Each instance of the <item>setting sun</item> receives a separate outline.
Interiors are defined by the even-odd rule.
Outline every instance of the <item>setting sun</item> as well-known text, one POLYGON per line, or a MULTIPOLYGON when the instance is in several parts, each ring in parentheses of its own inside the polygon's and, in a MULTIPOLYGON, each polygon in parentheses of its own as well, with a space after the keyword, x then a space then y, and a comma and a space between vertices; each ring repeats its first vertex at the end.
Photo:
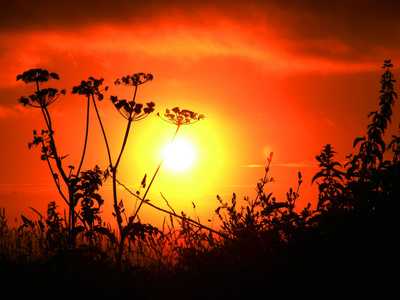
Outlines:
POLYGON ((400 102, 398 98, 400 71, 400 1, 239 0, 199 1, 93 1, 15 1, 2 1, 0 25, 0 137, 0 291, 20 298, 43 299, 48 294, 72 300, 78 291, 82 298, 115 298, 130 294, 143 299, 180 298, 190 295, 194 298, 289 298, 300 295, 305 299, 322 298, 390 298, 397 290, 397 279, 392 274, 397 271, 400 198, 400 102))
POLYGON ((193 165, 195 158, 195 151, 192 145, 190 145, 187 141, 180 139, 176 139, 173 143, 166 146, 164 150, 165 158, 164 162, 167 167, 171 170, 176 171, 182 171, 187 169, 193 165))

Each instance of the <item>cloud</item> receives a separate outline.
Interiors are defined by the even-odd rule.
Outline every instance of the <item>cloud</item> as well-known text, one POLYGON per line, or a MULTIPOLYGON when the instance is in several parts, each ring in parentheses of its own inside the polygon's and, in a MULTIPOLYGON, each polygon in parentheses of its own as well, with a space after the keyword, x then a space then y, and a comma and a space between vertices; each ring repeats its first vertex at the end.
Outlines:
POLYGON ((211 26, 221 19, 225 19, 248 26, 263 28, 272 28, 279 32, 280 38, 294 41, 336 39, 353 46, 360 50, 367 50, 365 45, 376 44, 394 46, 398 47, 400 42, 397 38, 400 29, 398 15, 400 4, 397 0, 389 0, 381 1, 377 0, 353 1, 342 0, 332 1, 305 0, 301 1, 295 0, 280 1, 276 0, 249 0, 244 2, 237 0, 205 0, 200 2, 177 0, 166 1, 156 0, 150 0, 142 2, 125 0, 119 1, 72 0, 63 2, 46 0, 26 1, 20 1, 6 0, 2 7, 2 17, 0 21, 0 31, 7 32, 45 31, 50 30, 61 31, 65 30, 78 31, 83 28, 91 27, 95 30, 98 25, 105 24, 134 27, 149 26, 160 21, 166 21, 172 24, 177 23, 200 26, 211 26))
POLYGON ((21 105, 15 105, 11 107, 1 106, 0 104, 0 119, 12 118, 16 116, 26 115, 29 113, 27 109, 26 109, 21 105))
MULTIPOLYGON (((273 166, 287 167, 294 168, 302 168, 317 167, 317 162, 298 162, 294 163, 273 163, 273 166)), ((265 168, 266 166, 267 165, 257 164, 249 164, 242 167, 249 168, 265 168)))
MULTIPOLYGON (((283 167, 298 168, 302 168, 317 167, 317 163, 315 162, 299 162, 295 163, 275 163, 272 165, 277 166, 283 167)), ((251 165, 246 165, 242 167, 249 168, 264 168, 267 166, 260 164, 249 164, 251 165)))
MULTIPOLYGON (((288 74, 308 72, 334 72, 376 70, 376 64, 362 61, 349 62, 340 58, 344 52, 348 56, 355 56, 349 46, 339 41, 335 41, 328 46, 326 40, 317 40, 298 42, 280 39, 277 33, 265 28, 260 28, 255 25, 248 26, 225 19, 220 19, 211 24, 199 26, 182 23, 170 23, 166 21, 138 26, 105 25, 86 27, 78 32, 53 30, 30 33, 10 34, 0 34, 0 62, 16 73, 34 66, 47 64, 49 60, 56 56, 61 60, 70 59, 73 64, 77 57, 85 55, 93 61, 97 61, 103 65, 116 65, 111 61, 123 57, 136 61, 136 58, 173 59, 179 63, 192 63, 204 58, 216 57, 241 59, 249 62, 268 72, 273 71, 277 74, 288 74), (313 53, 304 49, 321 49, 313 53), (336 56, 331 53, 342 53, 336 56)), ((1 82, 15 85, 14 77, 1 82)))
POLYGON ((258 168, 265 167, 265 165, 255 164, 249 164, 251 165, 246 165, 242 167, 249 168, 258 168))
POLYGON ((16 74, 30 68, 61 62, 82 67, 82 61, 95 61, 99 66, 110 67, 129 59, 136 63, 138 59, 164 60, 190 64, 205 58, 235 58, 251 63, 261 70, 279 75, 295 74, 306 72, 328 73, 337 72, 355 72, 376 70, 377 59, 392 58, 399 54, 400 40, 396 38, 400 32, 399 20, 395 14, 400 2, 392 1, 384 2, 367 0, 360 5, 352 1, 336 1, 332 4, 313 0, 301 1, 202 1, 200 6, 197 2, 179 1, 148 1, 144 2, 130 1, 80 1, 74 0, 63 2, 38 0, 34 2, 10 1, 5 5, 0 24, 0 63, 7 72, 0 73, 0 85, 5 86, 15 85, 15 77, 8 74, 16 74))
POLYGON ((289 163, 273 164, 276 166, 286 167, 293 168, 309 168, 318 167, 318 163, 316 162, 299 162, 295 163, 289 163))
POLYGON ((48 184, 27 184, 29 183, 24 184, 0 183, 0 194, 21 193, 27 193, 32 194, 30 193, 40 194, 44 192, 51 192, 55 190, 54 185, 48 184))

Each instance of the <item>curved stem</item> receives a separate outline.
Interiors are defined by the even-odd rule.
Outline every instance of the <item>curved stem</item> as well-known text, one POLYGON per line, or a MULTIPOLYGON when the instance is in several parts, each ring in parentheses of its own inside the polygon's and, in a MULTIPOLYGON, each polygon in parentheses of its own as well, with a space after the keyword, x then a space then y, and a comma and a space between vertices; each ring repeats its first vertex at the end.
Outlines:
MULTIPOLYGON (((186 220, 188 222, 201 229, 205 229, 222 237, 226 239, 232 239, 226 235, 211 228, 189 218, 184 217, 177 214, 173 211, 172 212, 159 207, 147 201, 145 201, 126 187, 125 185, 121 183, 117 180, 118 184, 122 186, 126 191, 137 198, 142 202, 140 203, 144 203, 150 206, 155 209, 168 214, 174 217, 178 218, 182 220, 186 220)), ((160 195, 166 200, 162 194, 160 195)))
POLYGON ((254 209, 254 207, 258 199, 261 195, 263 191, 263 188, 268 181, 268 173, 270 165, 270 161, 269 160, 267 167, 266 165, 264 177, 261 181, 261 183, 258 187, 258 189, 256 197, 252 206, 252 209, 254 209))
POLYGON ((87 107, 86 125, 86 129, 85 138, 83 151, 81 159, 79 166, 77 170, 76 176, 78 176, 80 172, 84 159, 86 151, 87 145, 88 136, 89 126, 89 113, 90 103, 90 99, 88 96, 87 107))
MULTIPOLYGON (((50 149, 53 153, 57 168, 59 171, 62 178, 68 189, 69 203, 69 228, 71 236, 71 240, 72 248, 75 248, 75 240, 73 237, 72 233, 75 227, 75 216, 76 214, 75 209, 74 198, 73 194, 74 194, 73 188, 70 183, 69 180, 62 167, 62 159, 58 156, 56 147, 53 134, 51 118, 46 106, 42 106, 42 112, 46 122, 49 131, 50 145, 50 149)), ((60 189, 57 182, 56 184, 58 189, 60 189)))
MULTIPOLYGON (((146 196, 149 191, 152 184, 162 165, 164 160, 165 160, 165 153, 164 156, 161 160, 150 182, 146 190, 144 196, 143 194, 142 200, 139 205, 136 211, 130 221, 132 223, 136 217, 144 201, 146 196)), ((173 137, 171 140, 170 145, 172 144, 177 135, 180 125, 177 125, 177 128, 173 137)))
MULTIPOLYGON (((123 152, 126 145, 127 140, 128 138, 131 125, 132 121, 133 121, 132 119, 128 119, 128 122, 124 138, 120 153, 114 167, 114 169, 117 169, 118 166, 123 152)), ((138 86, 136 84, 132 102, 133 101, 135 101, 138 86)))
MULTIPOLYGON (((123 142, 117 161, 114 166, 111 166, 111 169, 113 181, 113 193, 114 207, 116 215, 118 227, 120 232, 121 238, 120 244, 123 244, 125 238, 122 234, 122 218, 118 203, 117 192, 116 180, 117 168, 118 166, 127 141, 132 121, 128 119, 128 122, 123 142)), ((122 247, 119 252, 119 256, 120 255, 122 251, 122 247)))
POLYGON ((116 169, 118 166, 124 150, 127 142, 130 130, 131 124, 132 124, 132 120, 128 120, 128 122, 124 138, 123 143, 121 148, 120 153, 116 162, 114 166, 112 166, 116 169))
MULTIPOLYGON (((67 204, 68 205, 69 205, 69 201, 67 199, 64 195, 59 184, 56 179, 55 175, 56 173, 54 172, 50 162, 48 156, 46 156, 46 160, 54 181, 61 196, 67 204)), ((43 148, 45 146, 43 142, 42 143, 43 148)))
POLYGON ((63 179, 67 186, 69 186, 69 183, 68 178, 62 168, 62 165, 61 158, 58 156, 53 134, 52 125, 50 115, 46 107, 44 107, 43 110, 42 109, 49 131, 50 142, 51 150, 53 151, 54 159, 55 157, 57 167, 63 179))
MULTIPOLYGON (((114 166, 111 165, 112 176, 113 180, 113 189, 114 209, 116 214, 117 222, 118 227, 120 232, 120 239, 118 251, 117 256, 117 268, 119 269, 122 258, 124 247, 125 238, 126 236, 123 230, 122 223, 122 218, 120 209, 118 204, 117 193, 117 185, 116 187, 117 180, 116 175, 118 166, 127 142, 132 121, 132 119, 128 119, 128 122, 124 138, 120 152, 116 162, 114 166)), ((134 94, 133 101, 135 101, 137 90, 137 86, 136 84, 134 94)))
POLYGON ((98 111, 96 103, 94 97, 94 95, 92 95, 92 98, 93 102, 97 117, 98 117, 99 122, 103 135, 105 142, 106 145, 109 162, 110 167, 112 167, 112 163, 111 154, 108 142, 106 135, 101 119, 100 115, 98 111))

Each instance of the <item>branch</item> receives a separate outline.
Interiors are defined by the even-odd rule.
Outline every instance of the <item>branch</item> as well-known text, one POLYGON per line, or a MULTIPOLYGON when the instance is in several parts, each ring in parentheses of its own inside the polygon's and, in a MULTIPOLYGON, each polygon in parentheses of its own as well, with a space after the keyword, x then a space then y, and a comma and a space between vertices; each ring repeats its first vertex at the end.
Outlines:
MULTIPOLYGON (((222 237, 225 239, 233 240, 231 238, 224 234, 206 226, 198 222, 188 218, 179 215, 174 212, 171 212, 154 205, 150 203, 150 202, 143 199, 131 191, 123 184, 117 180, 116 181, 116 182, 132 195, 136 197, 138 199, 143 203, 148 205, 159 211, 166 213, 174 217, 184 220, 201 229, 205 229, 222 237)), ((172 209, 169 205, 168 206, 172 209)))

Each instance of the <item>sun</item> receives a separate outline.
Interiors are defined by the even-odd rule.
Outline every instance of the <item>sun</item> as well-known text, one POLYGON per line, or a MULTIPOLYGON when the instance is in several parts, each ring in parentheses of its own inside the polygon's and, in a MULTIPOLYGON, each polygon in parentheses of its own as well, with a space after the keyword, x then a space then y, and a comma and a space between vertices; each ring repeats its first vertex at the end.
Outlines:
POLYGON ((164 150, 165 156, 164 164, 170 169, 174 171, 182 171, 187 169, 192 166, 195 160, 195 151, 192 145, 190 145, 187 141, 180 139, 175 139, 172 144, 167 145, 164 150))

